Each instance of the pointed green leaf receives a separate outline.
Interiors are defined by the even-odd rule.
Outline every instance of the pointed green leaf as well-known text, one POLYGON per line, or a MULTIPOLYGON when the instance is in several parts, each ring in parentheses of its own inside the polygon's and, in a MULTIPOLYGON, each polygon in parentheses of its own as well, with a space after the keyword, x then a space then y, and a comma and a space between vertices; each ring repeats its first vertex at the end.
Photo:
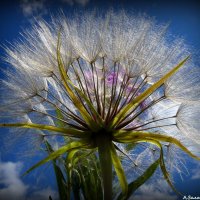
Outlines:
POLYGON ((160 149, 160 167, 165 179, 170 187, 173 188, 171 189, 175 191, 173 192, 175 192, 179 195, 182 195, 175 187, 172 183, 170 179, 170 176, 168 172, 167 171, 164 160, 164 157, 162 145, 158 141, 150 139, 148 139, 145 141, 153 144, 159 147, 160 149))
POLYGON ((73 184, 74 180, 74 176, 73 178, 72 176, 74 169, 72 165, 73 158, 77 152, 78 152, 79 148, 75 148, 75 149, 70 150, 67 155, 66 162, 66 172, 68 180, 67 183, 67 189, 68 187, 67 193, 69 197, 70 200, 71 189, 73 188, 71 188, 73 184))
POLYGON ((170 176, 168 172, 167 171, 164 161, 164 157, 162 145, 161 146, 160 142, 157 141, 152 139, 144 139, 146 140, 141 142, 148 142, 157 146, 160 148, 160 160, 159 158, 160 163, 160 167, 165 179, 170 187, 173 188, 171 189, 175 191, 173 192, 175 192, 179 195, 181 195, 181 194, 175 187, 172 183, 170 179, 170 176))
MULTIPOLYGON (((153 175, 159 164, 160 160, 159 158, 158 160, 157 160, 147 168, 145 172, 135 180, 128 184, 128 191, 126 199, 127 199, 142 185, 153 175)), ((122 193, 118 196, 117 200, 119 200, 123 199, 123 195, 122 193)))
POLYGON ((60 148, 52 153, 44 159, 40 161, 29 169, 30 170, 28 170, 23 174, 25 175, 27 174, 36 168, 44 164, 49 161, 53 160, 70 150, 78 148, 83 148, 87 146, 88 145, 88 141, 82 140, 83 141, 78 141, 72 142, 67 145, 60 148))
POLYGON ((90 189, 88 182, 88 173, 86 176, 87 170, 88 169, 83 169, 85 168, 81 165, 80 167, 79 165, 79 171, 81 179, 81 187, 83 191, 84 200, 85 199, 91 200, 90 198, 89 187, 90 189))
POLYGON ((120 160, 115 149, 114 145, 112 143, 111 145, 111 154, 112 162, 114 167, 120 183, 120 185, 122 189, 123 198, 126 198, 128 191, 128 186, 125 174, 120 160))
POLYGON ((72 172, 72 177, 71 179, 73 180, 72 184, 73 198, 76 200, 81 200, 81 189, 84 189, 82 188, 81 187, 81 178, 78 170, 74 169, 72 172))
MULTIPOLYGON (((59 166, 56 164, 56 160, 52 160, 55 174, 56 175, 56 179, 59 193, 59 198, 60 200, 64 200, 69 199, 67 195, 66 181, 64 176, 59 166)), ((46 146, 49 153, 52 153, 53 151, 53 150, 51 146, 48 142, 49 141, 45 141, 46 146)))
POLYGON ((81 155, 77 155, 74 159, 73 161, 73 165, 77 164, 76 163, 82 159, 85 159, 93 153, 95 152, 93 151, 89 151, 91 152, 83 153, 81 155))
POLYGON ((102 179, 100 175, 100 169, 99 165, 97 168, 97 166, 99 163, 99 161, 96 154, 92 154, 86 158, 77 165, 78 167, 79 165, 78 170, 82 178, 81 185, 80 189, 81 188, 84 198, 84 199, 93 200, 102 200, 103 198, 103 190, 101 182, 102 179))
POLYGON ((160 149, 160 157, 159 159, 160 167, 164 176, 164 177, 168 184, 172 189, 173 190, 178 194, 181 194, 175 187, 172 183, 170 179, 170 176, 168 172, 167 171, 166 166, 165 168, 164 158, 162 144, 161 146, 160 142, 157 141, 152 139, 145 138, 144 140, 138 141, 139 142, 147 142, 155 145, 159 147, 160 149))
POLYGON ((165 179, 169 185, 176 193, 180 195, 181 193, 178 191, 177 190, 172 183, 170 179, 170 177, 169 173, 168 173, 165 165, 163 151, 162 146, 163 145, 159 144, 160 148, 160 167, 164 176, 165 179))
POLYGON ((80 149, 74 149, 70 151, 69 152, 66 159, 66 163, 67 165, 72 164, 73 160, 73 158, 78 151, 80 149))
POLYGON ((166 74, 159 80, 151 86, 145 91, 134 99, 129 103, 115 116, 110 125, 111 128, 115 126, 129 111, 133 109, 139 104, 146 98, 150 95, 158 88, 164 83, 174 74, 180 69, 189 58, 191 56, 188 56, 184 59, 176 66, 166 74))
MULTIPOLYGON (((178 194, 180 194, 173 185, 171 181, 168 173, 166 169, 163 156, 163 152, 162 145, 155 139, 156 140, 147 137, 146 139, 145 137, 141 138, 137 137, 139 138, 135 139, 134 138, 134 142, 143 143, 141 142, 147 143, 145 142, 153 144, 159 147, 160 149, 160 165, 162 172, 164 176, 164 177, 171 188, 178 194)), ((131 142, 130 139, 129 141, 131 142)))

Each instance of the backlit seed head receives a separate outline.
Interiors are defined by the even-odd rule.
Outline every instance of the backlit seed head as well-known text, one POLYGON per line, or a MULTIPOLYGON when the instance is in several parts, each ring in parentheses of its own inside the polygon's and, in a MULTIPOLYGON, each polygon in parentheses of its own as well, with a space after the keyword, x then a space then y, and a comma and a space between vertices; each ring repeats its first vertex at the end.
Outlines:
MULTIPOLYGON (((142 140, 134 147, 118 143, 130 143, 121 136, 115 136, 121 132, 146 133, 169 136, 178 140, 194 153, 198 152, 195 144, 200 144, 199 120, 200 108, 200 75, 199 70, 190 60, 173 76, 167 80, 138 103, 136 100, 145 92, 181 61, 191 54, 189 49, 181 39, 170 39, 166 32, 168 25, 158 25, 153 20, 143 16, 131 16, 121 13, 108 12, 105 16, 99 16, 95 13, 79 16, 69 19, 63 16, 56 18, 50 23, 43 21, 37 22, 31 30, 25 31, 22 35, 22 39, 6 49, 7 55, 4 60, 13 68, 6 72, 7 79, 1 81, 0 112, 0 118, 2 122, 9 118, 14 122, 18 121, 23 122, 25 116, 33 123, 48 125, 65 128, 71 128, 85 132, 90 133, 93 147, 102 130, 110 135, 108 139, 113 141, 119 155, 122 159, 122 163, 129 173, 131 167, 141 175, 159 156, 159 148, 151 144, 143 145, 142 140), (135 101, 135 106, 125 112, 123 109, 135 101), (120 111, 124 111, 125 115, 120 115, 120 111), (126 163, 132 163, 127 168, 126 163)), ((174 154, 175 148, 170 142, 161 141, 165 158, 169 164, 169 170, 175 169, 179 170, 179 163, 176 158, 180 158, 179 154, 174 154)), ((48 140, 47 136, 52 134, 45 132, 44 138, 48 140)), ((21 134, 16 133, 16 137, 21 134)), ((40 140, 42 144, 45 140, 40 140)))

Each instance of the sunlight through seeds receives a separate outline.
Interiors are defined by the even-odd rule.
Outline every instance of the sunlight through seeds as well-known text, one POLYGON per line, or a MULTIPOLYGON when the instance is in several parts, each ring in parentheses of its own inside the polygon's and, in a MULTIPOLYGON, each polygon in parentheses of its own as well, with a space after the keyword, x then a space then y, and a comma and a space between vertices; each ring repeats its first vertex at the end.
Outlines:
POLYGON ((10 47, 5 48, 7 55, 4 60, 11 66, 5 73, 5 79, 1 81, 0 114, 0 127, 16 128, 16 138, 21 129, 29 129, 29 137, 40 137, 40 145, 45 145, 48 156, 30 168, 24 174, 28 173, 49 161, 53 164, 61 200, 84 197, 84 199, 127 199, 160 168, 164 178, 174 191, 179 194, 174 185, 170 173, 174 167, 180 173, 179 163, 183 163, 178 153, 169 153, 171 149, 179 149, 195 159, 200 160, 199 147, 200 142, 198 117, 200 113, 200 82, 199 70, 192 62, 190 50, 180 39, 170 41, 166 33, 167 25, 158 25, 152 20, 143 16, 128 16, 124 12, 116 13, 110 11, 103 17, 95 12, 73 17, 69 19, 62 15, 52 19, 51 24, 41 20, 35 24, 31 30, 23 32, 23 38, 10 47), (60 146, 55 150, 52 140, 53 136, 60 146), (119 184, 120 190, 114 192, 114 182, 119 184), (35 132, 35 128, 41 130, 41 132, 35 132), (90 183, 94 188, 89 190, 90 183), (172 160, 172 155, 177 158, 172 160), (180 158, 180 162, 176 159, 180 158))

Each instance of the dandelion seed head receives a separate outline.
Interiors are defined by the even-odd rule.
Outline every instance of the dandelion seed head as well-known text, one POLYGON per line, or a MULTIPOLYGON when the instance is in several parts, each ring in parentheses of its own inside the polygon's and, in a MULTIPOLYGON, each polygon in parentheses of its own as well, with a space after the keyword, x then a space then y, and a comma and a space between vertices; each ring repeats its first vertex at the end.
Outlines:
MULTIPOLYGON (((151 134, 156 138, 164 136, 166 140, 170 138, 183 143, 192 152, 197 153, 197 146, 200 142, 199 132, 200 128, 198 120, 199 115, 200 89, 199 85, 200 77, 199 69, 189 60, 180 70, 155 89, 146 94, 160 80, 181 61, 189 54, 190 50, 181 38, 170 39, 166 32, 168 25, 159 25, 153 20, 144 16, 129 16, 125 12, 117 13, 112 11, 103 16, 99 15, 95 12, 74 17, 69 19, 62 15, 51 22, 40 21, 35 24, 32 29, 24 32, 20 41, 5 49, 7 53, 5 60, 13 69, 6 72, 7 80, 1 81, 1 93, 0 102, 1 120, 8 118, 21 118, 20 123, 27 117, 29 123, 49 126, 62 129, 60 136, 68 137, 68 133, 62 131, 71 129, 87 135, 89 131, 90 148, 96 148, 99 137, 105 137, 113 142, 117 151, 118 155, 122 157, 122 163, 128 174, 134 169, 140 176, 160 156, 159 143, 163 146, 164 157, 169 164, 169 171, 175 169, 180 173, 180 165, 183 161, 172 144, 161 139, 155 148, 155 141, 149 135, 139 141, 137 137, 133 138, 130 133, 151 134), (136 146, 127 150, 127 144, 117 144, 121 143, 129 143, 128 139, 135 142, 136 146), (145 141, 151 143, 144 146, 145 141), (126 163, 131 167, 126 168, 126 163)), ((49 136, 57 141, 53 134, 43 131, 40 138, 41 145, 44 140, 50 141, 49 136)), ((73 135, 72 138, 79 139, 80 135, 73 135)), ((62 143, 56 142, 57 147, 62 143)), ((16 132, 16 136, 21 135, 16 132)))

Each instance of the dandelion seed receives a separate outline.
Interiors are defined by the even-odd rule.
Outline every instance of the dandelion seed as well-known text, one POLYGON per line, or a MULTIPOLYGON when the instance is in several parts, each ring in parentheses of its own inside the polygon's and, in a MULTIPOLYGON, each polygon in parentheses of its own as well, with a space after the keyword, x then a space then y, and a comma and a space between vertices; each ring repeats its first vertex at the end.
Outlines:
MULTIPOLYGON (((7 55, 5 59, 12 69, 5 73, 8 78, 1 82, 1 105, 0 109, 1 127, 10 127, 27 128, 31 138, 31 130, 39 129, 44 131, 43 138, 40 142, 46 144, 50 155, 32 167, 28 172, 49 161, 64 157, 65 166, 69 166, 67 174, 72 170, 73 177, 79 177, 78 184, 85 181, 77 174, 82 173, 84 166, 96 160, 93 164, 96 170, 95 162, 99 161, 101 173, 95 175, 101 179, 96 179, 96 184, 101 188, 102 183, 104 199, 112 199, 112 167, 113 165, 121 188, 121 195, 118 191, 119 197, 128 198, 144 181, 149 179, 159 166, 168 184, 176 191, 171 181, 167 170, 171 171, 173 167, 179 171, 179 165, 176 159, 171 159, 172 155, 177 158, 176 154, 169 153, 169 149, 175 152, 177 148, 199 160, 199 150, 195 144, 199 144, 199 124, 198 120, 200 100, 199 71, 189 59, 189 50, 182 40, 169 41, 165 34, 167 26, 157 25, 152 20, 142 16, 129 16, 122 12, 118 14, 110 11, 105 17, 97 16, 93 13, 70 19, 61 16, 49 24, 43 21, 38 22, 31 31, 23 33, 23 40, 6 49, 7 55), (55 150, 48 143, 54 135, 63 137, 66 143, 55 150), (136 170, 140 176, 133 177, 129 173, 131 168, 136 170), (87 157, 85 164, 81 165, 81 155, 87 157), (90 161, 88 155, 94 155, 90 161), (133 187, 135 181, 140 184, 133 187), (25 115, 30 121, 24 120, 25 115), (8 117, 10 123, 6 122, 8 117), (97 151, 99 156, 95 157, 97 151), (126 167, 127 163, 131 164, 126 167)), ((69 199, 70 194, 61 192, 60 195, 69 199)), ((68 174, 69 185, 75 184, 68 174)), ((87 173, 91 175, 95 171, 88 169, 87 173)))

